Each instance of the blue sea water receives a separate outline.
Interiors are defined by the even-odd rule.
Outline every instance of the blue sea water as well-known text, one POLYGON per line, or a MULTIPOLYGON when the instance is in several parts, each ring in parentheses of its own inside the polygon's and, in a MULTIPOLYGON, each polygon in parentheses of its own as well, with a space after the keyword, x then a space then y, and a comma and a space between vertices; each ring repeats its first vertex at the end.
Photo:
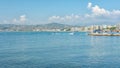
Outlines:
POLYGON ((118 36, 88 36, 87 33, 83 32, 75 32, 74 35, 68 32, 0 32, 0 68, 120 68, 120 37, 118 36))

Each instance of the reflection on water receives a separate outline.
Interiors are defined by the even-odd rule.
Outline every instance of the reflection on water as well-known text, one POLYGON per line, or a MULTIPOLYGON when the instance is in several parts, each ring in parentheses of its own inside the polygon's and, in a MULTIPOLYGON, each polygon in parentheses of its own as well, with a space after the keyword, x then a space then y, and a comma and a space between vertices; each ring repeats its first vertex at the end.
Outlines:
POLYGON ((119 68, 120 66, 120 57, 119 50, 120 52, 120 37, 114 36, 89 36, 85 33, 81 32, 76 32, 72 35, 71 36, 69 32, 1 32, 0 35, 0 68, 119 68))

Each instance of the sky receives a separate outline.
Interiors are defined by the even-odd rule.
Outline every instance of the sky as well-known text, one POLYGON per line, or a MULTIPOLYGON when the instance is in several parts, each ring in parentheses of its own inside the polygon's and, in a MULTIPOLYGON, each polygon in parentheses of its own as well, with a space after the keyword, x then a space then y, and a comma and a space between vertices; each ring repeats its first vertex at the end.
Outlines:
POLYGON ((120 4, 120 0, 0 0, 0 24, 38 24, 55 23, 67 24, 78 25, 83 25, 100 24, 115 24, 120 23, 120 4))

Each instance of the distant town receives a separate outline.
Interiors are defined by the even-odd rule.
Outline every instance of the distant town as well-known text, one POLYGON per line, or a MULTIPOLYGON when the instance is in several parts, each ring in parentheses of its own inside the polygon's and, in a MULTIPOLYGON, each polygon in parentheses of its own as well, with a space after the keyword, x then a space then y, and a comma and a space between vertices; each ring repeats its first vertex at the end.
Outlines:
POLYGON ((54 23, 49 23, 51 24, 37 25, 22 25, 8 24, 0 24, 0 32, 21 32, 19 31, 28 32, 32 31, 36 32, 40 32, 44 31, 51 32, 68 32, 66 31, 71 32, 90 32, 96 30, 100 30, 104 32, 111 32, 109 31, 116 32, 120 32, 120 24, 112 25, 97 25, 83 26, 75 26, 62 24, 54 23))

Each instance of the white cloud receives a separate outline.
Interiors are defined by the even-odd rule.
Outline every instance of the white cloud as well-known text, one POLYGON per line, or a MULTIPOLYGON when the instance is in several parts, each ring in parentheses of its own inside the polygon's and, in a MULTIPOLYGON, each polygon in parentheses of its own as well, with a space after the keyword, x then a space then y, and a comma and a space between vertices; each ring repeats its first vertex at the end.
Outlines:
POLYGON ((16 17, 14 20, 13 18, 13 22, 17 22, 17 21, 16 17))
POLYGON ((20 18, 14 18, 13 21, 15 23, 23 23, 27 21, 26 15, 22 15, 20 16, 18 17, 20 18))
POLYGON ((120 10, 112 10, 110 11, 100 7, 97 5, 92 5, 92 3, 88 3, 87 7, 91 12, 92 13, 81 15, 76 15, 78 14, 74 15, 74 14, 62 16, 53 16, 49 17, 49 22, 65 22, 63 23, 67 22, 80 23, 80 24, 84 23, 88 24, 86 23, 90 24, 91 22, 91 24, 96 23, 94 24, 107 23, 112 23, 110 22, 115 23, 116 23, 120 22, 120 10))
POLYGON ((92 3, 90 1, 88 4, 88 8, 91 8, 92 7, 92 3))
POLYGON ((72 15, 68 15, 61 17, 63 16, 51 16, 49 19, 50 22, 60 22, 58 23, 63 22, 71 22, 69 23, 74 22, 79 22, 81 20, 78 20, 83 18, 79 15, 70 14, 72 15))
POLYGON ((25 22, 27 20, 26 15, 21 15, 20 18, 20 22, 25 22))
POLYGON ((104 8, 100 8, 98 5, 96 5, 93 7, 92 8, 93 15, 94 14, 98 15, 109 14, 109 11, 105 10, 104 8))

